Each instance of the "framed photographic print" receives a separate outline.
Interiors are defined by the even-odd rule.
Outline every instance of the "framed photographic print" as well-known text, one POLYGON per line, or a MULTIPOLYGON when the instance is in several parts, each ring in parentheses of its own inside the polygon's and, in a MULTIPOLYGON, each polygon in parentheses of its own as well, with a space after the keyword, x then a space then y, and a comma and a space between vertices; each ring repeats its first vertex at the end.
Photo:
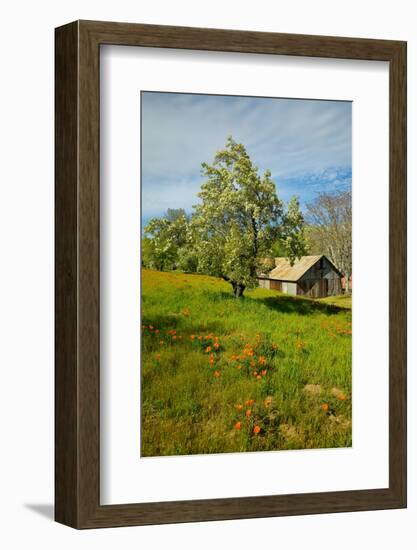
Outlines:
POLYGON ((398 508, 406 507, 406 43, 392 41, 84 21, 76 21, 56 29, 56 520, 75 529, 398 508))

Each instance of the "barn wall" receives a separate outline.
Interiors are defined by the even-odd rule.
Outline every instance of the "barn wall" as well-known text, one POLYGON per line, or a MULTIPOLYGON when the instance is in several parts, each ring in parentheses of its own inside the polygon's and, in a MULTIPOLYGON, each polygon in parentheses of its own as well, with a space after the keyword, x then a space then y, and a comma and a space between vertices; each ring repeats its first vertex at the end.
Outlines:
POLYGON ((259 279, 259 287, 267 289, 270 289, 270 280, 266 279, 259 279))
POLYGON ((297 289, 297 294, 313 297, 323 297, 331 295, 337 295, 342 293, 341 280, 339 273, 335 271, 333 267, 326 258, 322 258, 307 271, 299 281, 297 289))
POLYGON ((282 292, 283 290, 283 283, 280 281, 274 280, 270 280, 270 289, 272 290, 276 290, 282 292))
POLYGON ((287 284, 286 282, 287 288, 287 294, 292 295, 297 295, 297 283, 292 283, 288 282, 287 284))

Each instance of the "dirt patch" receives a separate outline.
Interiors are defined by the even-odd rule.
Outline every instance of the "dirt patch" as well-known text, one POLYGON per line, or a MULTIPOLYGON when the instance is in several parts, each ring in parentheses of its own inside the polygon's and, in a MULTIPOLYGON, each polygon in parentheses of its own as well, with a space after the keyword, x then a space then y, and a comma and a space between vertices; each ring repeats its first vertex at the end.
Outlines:
POLYGON ((310 395, 316 396, 321 394, 322 390, 322 386, 318 384, 307 384, 303 389, 304 392, 310 395))
POLYGON ((338 399, 342 401, 346 399, 346 396, 344 392, 338 388, 337 387, 333 387, 331 390, 331 394, 337 398, 338 399))
POLYGON ((287 441, 296 442, 300 442, 302 439, 302 437, 298 430, 296 426, 289 424, 280 424, 279 428, 282 435, 287 441))

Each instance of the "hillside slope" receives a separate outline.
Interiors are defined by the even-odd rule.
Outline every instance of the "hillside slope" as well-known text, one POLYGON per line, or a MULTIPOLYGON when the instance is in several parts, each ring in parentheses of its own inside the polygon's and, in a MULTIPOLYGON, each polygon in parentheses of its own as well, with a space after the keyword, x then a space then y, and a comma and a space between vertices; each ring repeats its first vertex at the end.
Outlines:
POLYGON ((243 299, 234 299, 229 284, 212 277, 142 270, 142 425, 141 456, 336 447, 351 446, 351 311, 317 301, 293 297, 262 289, 247 291, 243 299))

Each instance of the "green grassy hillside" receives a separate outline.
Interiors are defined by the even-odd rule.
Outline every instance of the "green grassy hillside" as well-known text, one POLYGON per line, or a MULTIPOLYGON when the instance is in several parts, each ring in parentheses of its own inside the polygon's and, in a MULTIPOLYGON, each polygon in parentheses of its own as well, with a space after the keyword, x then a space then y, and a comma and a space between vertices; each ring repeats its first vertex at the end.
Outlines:
POLYGON ((142 270, 142 456, 338 447, 351 446, 351 312, 345 300, 342 308, 325 302, 293 297, 262 289, 246 291, 243 299, 234 299, 229 284, 212 277, 142 270))

